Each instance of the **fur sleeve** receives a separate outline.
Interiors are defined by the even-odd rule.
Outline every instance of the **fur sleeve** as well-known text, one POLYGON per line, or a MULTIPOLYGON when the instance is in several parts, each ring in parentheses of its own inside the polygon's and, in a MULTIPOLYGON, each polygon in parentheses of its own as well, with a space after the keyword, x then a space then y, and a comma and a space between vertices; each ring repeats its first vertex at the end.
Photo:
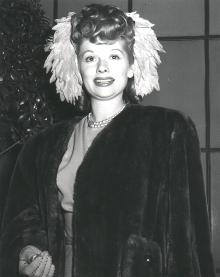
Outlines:
POLYGON ((18 158, 12 178, 7 199, 2 226, 0 250, 0 268, 1 276, 8 276, 13 277, 18 276, 18 259, 20 250, 25 246, 30 244, 42 249, 46 249, 46 235, 42 217, 40 215, 38 199, 39 194, 38 190, 35 186, 36 175, 34 161, 31 157, 34 153, 34 148, 30 148, 30 143, 21 152, 18 158))
POLYGON ((169 170, 169 224, 168 231, 169 237, 167 263, 168 276, 211 277, 215 276, 211 250, 210 234, 206 200, 200 154, 200 149, 198 137, 194 124, 190 118, 179 113, 175 114, 174 123, 171 132, 169 170))
POLYGON ((209 226, 208 211, 207 207, 205 191, 205 187, 203 179, 202 169, 200 155, 200 147, 197 132, 194 124, 190 118, 188 119, 187 142, 186 140, 187 151, 188 175, 190 194, 190 199, 191 213, 194 230, 193 231, 194 241, 197 252, 198 263, 199 263, 201 274, 202 277, 208 277, 215 276, 213 261, 211 250, 210 231, 209 226))

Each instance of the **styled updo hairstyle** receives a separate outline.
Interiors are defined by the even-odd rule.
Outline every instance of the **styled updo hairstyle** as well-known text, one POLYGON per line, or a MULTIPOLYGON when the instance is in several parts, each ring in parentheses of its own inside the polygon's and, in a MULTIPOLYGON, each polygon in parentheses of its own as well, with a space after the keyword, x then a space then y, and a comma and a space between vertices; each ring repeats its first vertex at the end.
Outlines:
MULTIPOLYGON (((83 40, 84 39, 88 39, 90 42, 95 43, 98 41, 114 41, 122 38, 125 42, 126 50, 128 54, 130 64, 132 64, 134 60, 133 54, 134 40, 134 21, 123 12, 123 11, 116 7, 108 5, 95 4, 91 4, 84 7, 81 11, 82 12, 72 15, 71 20, 71 40, 74 45, 77 54, 79 54, 80 46, 83 40)), ((140 99, 136 94, 134 84, 134 77, 128 79, 127 85, 123 93, 123 99, 125 103, 138 103, 140 99)), ((84 86, 83 89, 82 96, 79 102, 81 109, 86 110, 90 110, 90 99, 86 90, 84 86)))

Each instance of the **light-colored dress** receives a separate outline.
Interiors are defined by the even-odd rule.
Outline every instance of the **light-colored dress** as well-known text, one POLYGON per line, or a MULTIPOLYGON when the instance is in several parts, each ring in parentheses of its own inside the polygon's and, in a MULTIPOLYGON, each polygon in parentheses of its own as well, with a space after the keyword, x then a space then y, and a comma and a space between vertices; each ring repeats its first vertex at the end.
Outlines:
POLYGON ((75 127, 68 144, 67 150, 64 155, 62 160, 59 166, 57 177, 57 184, 59 191, 59 195, 61 206, 64 212, 65 226, 65 273, 64 277, 72 277, 72 230, 73 206, 73 201, 74 187, 75 179, 78 168, 82 162, 85 155, 93 140, 96 136, 103 128, 94 128, 88 127, 87 117, 84 117, 75 127))

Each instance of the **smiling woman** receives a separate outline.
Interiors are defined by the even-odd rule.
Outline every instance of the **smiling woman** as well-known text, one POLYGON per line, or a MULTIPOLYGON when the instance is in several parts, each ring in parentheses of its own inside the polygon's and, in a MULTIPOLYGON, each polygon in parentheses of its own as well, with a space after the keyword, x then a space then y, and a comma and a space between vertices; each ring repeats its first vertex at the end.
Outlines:
POLYGON ((87 100, 88 115, 58 124, 28 141, 19 156, 10 189, 9 198, 4 215, 3 228, 0 251, 1 270, 2 276, 14 277, 20 275, 39 277, 177 277, 215 277, 211 251, 208 218, 200 158, 200 152, 196 129, 190 118, 176 111, 157 107, 143 107, 139 103, 143 96, 159 88, 157 66, 161 62, 158 53, 163 50, 152 29, 152 24, 135 13, 126 14, 116 7, 105 5, 94 4, 86 6, 80 13, 72 13, 56 22, 54 38, 48 46, 50 53, 45 63, 47 70, 52 70, 51 81, 56 81, 57 90, 61 98, 76 105, 82 103, 83 109, 87 100))
MULTIPOLYGON (((107 105, 116 105, 120 108, 124 105, 123 96, 123 92, 127 84, 127 79, 133 77, 132 65, 129 64, 129 57, 126 51, 124 46, 125 42, 123 40, 119 40, 115 42, 107 43, 99 43, 97 44, 91 43, 88 39, 83 41, 80 48, 79 57, 79 67, 85 87, 90 96, 91 101, 93 106, 95 102, 105 100, 109 100, 107 105)), ((106 109, 106 117, 110 116, 112 112, 106 109)))

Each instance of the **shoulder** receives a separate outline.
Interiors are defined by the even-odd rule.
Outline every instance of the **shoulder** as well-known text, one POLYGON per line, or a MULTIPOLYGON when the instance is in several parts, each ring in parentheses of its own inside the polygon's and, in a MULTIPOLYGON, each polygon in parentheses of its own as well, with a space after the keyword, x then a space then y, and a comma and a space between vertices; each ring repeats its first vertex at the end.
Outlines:
POLYGON ((20 153, 20 159, 27 159, 29 156, 32 160, 32 158, 37 156, 39 153, 47 155, 46 154, 47 152, 51 152, 55 151, 55 153, 58 149, 57 148, 59 144, 64 144, 73 131, 76 124, 80 121, 81 117, 76 117, 74 119, 57 123, 41 131, 37 134, 29 138, 24 144, 20 153))
POLYGON ((171 129, 175 128, 176 129, 185 130, 192 126, 194 127, 194 124, 189 115, 177 110, 164 107, 154 106, 145 106, 141 105, 137 104, 139 105, 129 105, 126 110, 127 110, 127 117, 130 117, 130 120, 136 122, 136 123, 141 122, 145 123, 146 122, 150 122, 152 126, 155 126, 155 128, 160 127, 168 127, 171 129))
POLYGON ((199 141, 197 131, 195 125, 190 116, 180 111, 173 109, 162 107, 151 106, 133 105, 129 105, 126 110, 125 116, 127 121, 124 125, 127 126, 131 126, 131 131, 138 133, 140 137, 149 137, 157 141, 169 141, 182 143, 185 142, 188 144, 199 145, 199 141))

